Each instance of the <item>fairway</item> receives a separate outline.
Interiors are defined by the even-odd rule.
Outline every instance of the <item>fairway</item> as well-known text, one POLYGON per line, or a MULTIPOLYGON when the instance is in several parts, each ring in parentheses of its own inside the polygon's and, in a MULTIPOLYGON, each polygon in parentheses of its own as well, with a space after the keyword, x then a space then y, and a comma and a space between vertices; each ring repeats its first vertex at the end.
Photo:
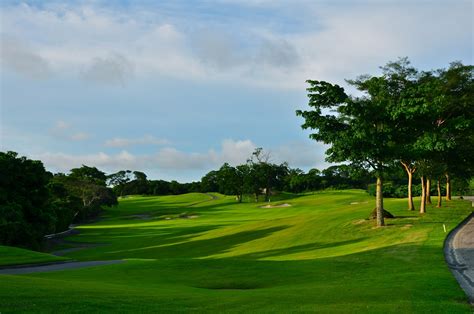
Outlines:
MULTIPOLYGON (((429 205, 424 216, 406 210, 406 199, 385 199, 385 208, 399 218, 387 220, 387 227, 374 228, 374 221, 365 220, 374 206, 373 199, 361 190, 343 190, 294 195, 283 194, 271 204, 290 204, 286 207, 262 208, 263 203, 246 202, 238 204, 234 197, 197 193, 174 196, 145 197, 133 196, 121 199, 117 207, 105 210, 100 221, 78 227, 79 234, 67 238, 67 242, 54 249, 63 251, 65 257, 80 261, 125 260, 125 263, 72 270, 14 276, 0 275, 0 313, 16 312, 144 312, 250 312, 269 313, 298 311, 345 312, 401 312, 472 313, 464 294, 444 262, 442 246, 446 235, 442 224, 450 231, 472 211, 471 202, 452 200, 439 209, 429 205)), ((8 255, 8 248, 0 247, 0 265, 11 264, 12 256, 20 263, 28 263, 29 251, 18 250, 8 255)), ((50 255, 39 255, 30 262, 40 262, 50 255)))

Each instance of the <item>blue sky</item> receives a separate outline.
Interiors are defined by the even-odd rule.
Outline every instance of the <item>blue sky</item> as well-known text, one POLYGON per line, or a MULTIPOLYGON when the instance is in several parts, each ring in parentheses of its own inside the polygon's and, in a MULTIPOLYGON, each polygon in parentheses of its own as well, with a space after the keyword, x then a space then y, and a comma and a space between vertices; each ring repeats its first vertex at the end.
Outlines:
POLYGON ((246 161, 256 146, 270 151, 274 162, 288 161, 291 166, 305 169, 326 167, 324 160, 324 146, 308 139, 308 132, 302 131, 294 110, 306 107, 305 79, 326 80, 344 85, 344 79, 367 73, 376 74, 380 65, 407 55, 416 67, 426 69, 445 67, 452 61, 458 60, 472 65, 473 47, 473 1, 289 1, 244 0, 168 1, 1 1, 1 96, 1 121, 0 150, 15 150, 23 155, 42 160, 49 170, 65 172, 82 164, 92 165, 109 172, 125 169, 146 171, 150 178, 186 181, 197 180, 209 170, 218 168, 225 161, 236 164, 246 161))

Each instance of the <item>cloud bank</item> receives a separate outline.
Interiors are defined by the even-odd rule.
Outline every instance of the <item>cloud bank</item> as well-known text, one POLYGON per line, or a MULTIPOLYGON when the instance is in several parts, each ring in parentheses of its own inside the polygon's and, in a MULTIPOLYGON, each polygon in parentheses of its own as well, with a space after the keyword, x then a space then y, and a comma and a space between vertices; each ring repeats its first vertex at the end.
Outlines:
POLYGON ((261 14, 250 21, 227 16, 215 16, 216 22, 204 21, 209 17, 203 12, 191 12, 179 7, 171 13, 160 7, 149 9, 138 6, 101 6, 93 2, 36 6, 23 4, 2 7, 3 32, 8 37, 2 36, 2 65, 29 78, 45 78, 52 74, 67 75, 74 73, 87 82, 122 86, 134 75, 141 77, 160 76, 200 80, 233 80, 254 85, 283 88, 300 88, 309 77, 341 80, 364 69, 382 64, 389 60, 408 55, 412 58, 430 57, 441 51, 463 58, 457 51, 470 50, 472 60, 472 2, 466 1, 428 3, 423 1, 393 3, 349 2, 331 4, 318 2, 310 3, 304 1, 282 2, 251 1, 235 3, 231 1, 202 2, 218 9, 226 5, 257 8, 261 14), (284 19, 291 31, 282 31, 271 21, 275 18, 284 19))
MULTIPOLYGON (((210 149, 206 152, 185 152, 172 147, 165 147, 152 154, 134 154, 126 150, 114 154, 102 152, 82 155, 59 153, 44 153, 36 154, 30 157, 43 161, 47 168, 53 171, 66 172, 75 167, 79 167, 83 164, 97 167, 105 171, 112 172, 124 169, 140 170, 145 171, 151 169, 173 173, 178 177, 182 177, 182 174, 192 170, 200 174, 193 179, 198 179, 208 171, 219 167, 226 162, 234 166, 240 164, 245 163, 257 146, 250 140, 237 140, 227 139, 222 142, 218 150, 210 149)), ((322 146, 299 143, 292 143, 286 146, 280 146, 270 151, 271 161, 276 163, 289 162, 290 166, 307 168, 314 167, 324 167, 328 164, 320 162, 323 153, 322 146)))

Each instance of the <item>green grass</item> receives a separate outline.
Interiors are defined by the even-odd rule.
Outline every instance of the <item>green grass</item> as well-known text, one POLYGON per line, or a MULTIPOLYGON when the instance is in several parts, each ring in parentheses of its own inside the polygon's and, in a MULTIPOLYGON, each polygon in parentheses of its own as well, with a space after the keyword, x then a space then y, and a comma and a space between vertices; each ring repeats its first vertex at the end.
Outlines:
POLYGON ((263 203, 236 203, 233 197, 220 196, 215 200, 204 194, 156 197, 131 197, 122 199, 119 206, 106 211, 101 221, 80 227, 80 233, 67 239, 81 244, 90 243, 82 249, 71 252, 66 256, 79 260, 126 259, 125 263, 91 268, 16 276, 0 276, 0 312, 73 312, 257 312, 262 313, 318 311, 322 312, 451 313, 472 313, 465 296, 445 264, 442 250, 444 238, 443 223, 450 230, 472 211, 470 202, 452 201, 440 210, 430 205, 425 216, 406 210, 406 199, 385 199, 385 207, 399 218, 387 220, 388 227, 374 229, 374 222, 365 220, 375 204, 364 191, 350 190, 300 195, 286 194, 275 200, 275 204, 290 203, 292 207, 262 208, 263 203))
POLYGON ((37 252, 19 248, 13 247, 4 246, 0 246, 0 266, 4 266, 20 264, 28 264, 45 263, 61 261, 68 260, 68 258, 60 257, 44 253, 37 252))

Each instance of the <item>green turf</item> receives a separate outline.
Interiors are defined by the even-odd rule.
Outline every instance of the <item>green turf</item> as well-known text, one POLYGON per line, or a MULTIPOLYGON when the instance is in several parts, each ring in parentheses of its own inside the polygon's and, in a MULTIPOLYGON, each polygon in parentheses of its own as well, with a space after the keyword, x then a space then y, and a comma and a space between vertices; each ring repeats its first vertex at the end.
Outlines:
POLYGON ((399 218, 387 220, 388 227, 374 229, 374 222, 365 220, 374 205, 373 199, 363 191, 349 190, 300 195, 285 194, 273 204, 289 203, 291 207, 261 208, 264 204, 247 203, 237 204, 233 198, 215 194, 216 200, 205 194, 156 197, 130 197, 122 199, 118 207, 107 210, 100 222, 79 227, 80 234, 67 238, 83 246, 82 250, 72 251, 66 256, 79 260, 127 259, 125 263, 91 268, 16 276, 0 276, 0 312, 20 311, 25 312, 110 312, 257 312, 261 313, 318 311, 322 312, 455 313, 472 313, 465 296, 445 264, 442 249, 445 234, 443 224, 450 230, 472 211, 470 202, 452 201, 440 210, 430 205, 425 216, 406 210, 406 200, 385 199, 385 207, 399 218))
POLYGON ((19 248, 13 247, 4 246, 0 246, 0 266, 14 265, 19 264, 28 264, 45 263, 61 261, 68 260, 68 258, 60 257, 48 254, 37 252, 19 248))

